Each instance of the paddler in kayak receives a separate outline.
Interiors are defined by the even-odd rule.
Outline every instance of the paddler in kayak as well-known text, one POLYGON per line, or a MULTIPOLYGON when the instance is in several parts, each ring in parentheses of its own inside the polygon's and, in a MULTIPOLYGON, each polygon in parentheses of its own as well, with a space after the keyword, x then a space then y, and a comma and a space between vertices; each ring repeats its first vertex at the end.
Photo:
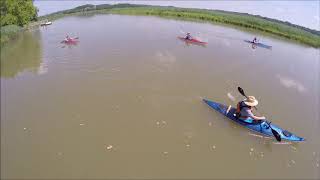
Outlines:
POLYGON ((238 119, 246 122, 249 123, 261 122, 261 120, 267 119, 263 116, 255 116, 252 111, 253 107, 257 106, 258 104, 258 100, 253 96, 248 96, 247 99, 245 99, 237 104, 236 115, 236 116, 238 119))
POLYGON ((185 37, 186 40, 192 40, 192 36, 191 36, 190 32, 188 32, 185 37))
POLYGON ((70 42, 68 41, 72 41, 72 39, 67 35, 66 34, 65 41, 70 42))
POLYGON ((253 38, 252 43, 257 43, 257 38, 255 36, 254 39, 253 38))

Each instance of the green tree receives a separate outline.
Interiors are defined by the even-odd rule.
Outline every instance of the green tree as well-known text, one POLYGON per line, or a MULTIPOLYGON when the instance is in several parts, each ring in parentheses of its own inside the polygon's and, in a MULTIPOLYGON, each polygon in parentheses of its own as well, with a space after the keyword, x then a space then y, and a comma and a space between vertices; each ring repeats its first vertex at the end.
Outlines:
POLYGON ((10 25, 14 24, 17 25, 22 26, 28 24, 31 20, 36 20, 37 16, 37 8, 33 5, 33 1, 31 0, 0 0, 0 4, 1 22, 1 26, 10 25))

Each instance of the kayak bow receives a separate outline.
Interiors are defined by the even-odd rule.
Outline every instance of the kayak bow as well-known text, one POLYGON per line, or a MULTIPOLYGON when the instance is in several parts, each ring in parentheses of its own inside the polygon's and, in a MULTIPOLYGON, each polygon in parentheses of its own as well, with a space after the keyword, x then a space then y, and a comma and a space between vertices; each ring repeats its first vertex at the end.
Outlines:
POLYGON ((282 140, 299 142, 300 141, 305 141, 305 139, 294 134, 275 125, 270 123, 266 120, 261 123, 248 123, 238 119, 234 116, 236 109, 232 107, 231 107, 228 112, 228 107, 225 105, 215 102, 209 100, 203 99, 204 102, 208 105, 215 110, 219 112, 231 120, 242 126, 243 126, 253 131, 261 134, 265 136, 272 137, 274 136, 272 132, 271 128, 275 130, 280 135, 282 140))

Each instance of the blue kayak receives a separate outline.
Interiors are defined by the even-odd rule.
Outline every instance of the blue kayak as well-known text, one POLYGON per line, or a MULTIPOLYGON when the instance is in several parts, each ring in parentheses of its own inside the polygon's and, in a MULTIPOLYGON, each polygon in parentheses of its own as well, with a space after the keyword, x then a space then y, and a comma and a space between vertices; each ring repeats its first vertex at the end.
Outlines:
POLYGON ((281 128, 276 125, 272 124, 268 124, 270 123, 268 121, 264 121, 259 123, 248 123, 238 119, 235 116, 236 109, 232 107, 230 108, 228 112, 227 113, 228 107, 228 106, 218 103, 209 100, 203 99, 204 102, 210 106, 210 107, 219 112, 233 121, 253 131, 261 134, 265 136, 274 137, 274 136, 270 127, 270 126, 276 131, 280 134, 282 140, 291 141, 303 141, 306 139, 297 136, 292 133, 281 128))
POLYGON ((267 45, 262 43, 255 43, 251 41, 247 40, 244 40, 245 42, 250 43, 253 45, 257 45, 256 46, 268 49, 272 49, 272 46, 267 45))

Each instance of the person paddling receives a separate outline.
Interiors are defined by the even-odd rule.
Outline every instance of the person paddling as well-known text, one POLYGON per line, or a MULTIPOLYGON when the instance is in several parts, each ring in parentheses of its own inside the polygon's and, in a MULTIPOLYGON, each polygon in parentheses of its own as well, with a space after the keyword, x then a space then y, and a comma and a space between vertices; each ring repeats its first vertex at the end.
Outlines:
POLYGON ((255 116, 252 112, 253 107, 257 106, 258 104, 258 100, 253 96, 248 96, 248 98, 247 98, 242 101, 241 101, 237 104, 236 115, 236 116, 238 119, 248 123, 262 122, 262 120, 267 119, 263 116, 255 116))
POLYGON ((191 32, 188 32, 185 37, 186 40, 191 40, 192 38, 191 34, 189 33, 191 32))
POLYGON ((252 42, 253 43, 257 43, 257 38, 255 36, 252 42))
POLYGON ((68 35, 65 37, 65 41, 72 41, 72 40, 68 35))

